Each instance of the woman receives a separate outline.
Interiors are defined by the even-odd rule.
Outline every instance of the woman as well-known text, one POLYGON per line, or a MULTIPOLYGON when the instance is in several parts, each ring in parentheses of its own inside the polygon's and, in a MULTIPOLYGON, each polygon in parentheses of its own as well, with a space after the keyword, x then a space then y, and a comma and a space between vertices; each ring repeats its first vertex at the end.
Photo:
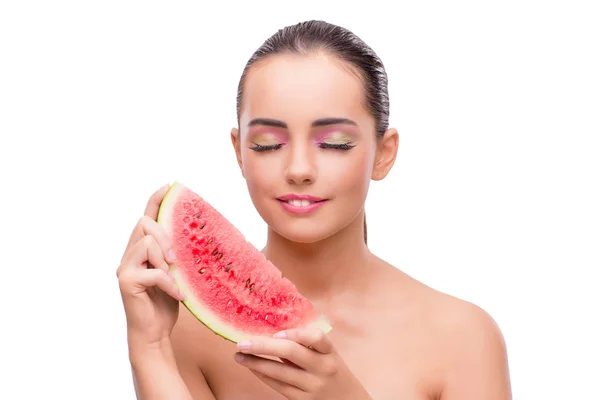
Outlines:
POLYGON ((136 226, 117 272, 127 318, 129 351, 137 394, 140 399, 391 399, 496 400, 511 398, 506 351, 501 333, 490 316, 476 306, 434 290, 418 282, 371 253, 367 245, 364 205, 370 181, 384 179, 394 164, 398 146, 398 131, 388 127, 387 77, 383 65, 374 52, 356 36, 340 27, 315 20, 280 29, 251 57, 241 77, 237 101, 238 128, 231 131, 232 144, 255 207, 269 226, 267 242, 263 252, 329 319, 334 329, 328 336, 309 330, 292 331, 251 343, 233 344, 215 335, 177 304, 182 297, 167 273, 170 240, 155 222, 158 207, 169 186, 161 188, 150 198, 144 216, 136 226), (282 201, 281 195, 312 196, 310 201, 282 201))

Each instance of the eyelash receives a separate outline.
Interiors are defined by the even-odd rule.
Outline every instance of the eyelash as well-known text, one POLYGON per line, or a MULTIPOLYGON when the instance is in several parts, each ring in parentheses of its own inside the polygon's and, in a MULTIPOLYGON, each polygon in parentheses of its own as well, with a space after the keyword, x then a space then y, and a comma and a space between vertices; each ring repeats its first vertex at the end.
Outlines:
MULTIPOLYGON (((319 147, 325 149, 333 149, 346 151, 351 149, 355 147, 355 145, 347 144, 349 143, 341 144, 319 143, 319 147)), ((271 150, 276 150, 282 147, 284 145, 280 144, 266 145, 260 145, 256 144, 249 149, 259 152, 263 152, 271 150)))
POLYGON ((262 152, 272 150, 276 150, 282 147, 284 145, 280 144, 266 145, 260 145, 256 144, 252 147, 250 147, 250 149, 258 152, 262 152))
POLYGON ((348 143, 340 144, 318 143, 320 148, 329 149, 348 150, 349 150, 356 146, 348 143))

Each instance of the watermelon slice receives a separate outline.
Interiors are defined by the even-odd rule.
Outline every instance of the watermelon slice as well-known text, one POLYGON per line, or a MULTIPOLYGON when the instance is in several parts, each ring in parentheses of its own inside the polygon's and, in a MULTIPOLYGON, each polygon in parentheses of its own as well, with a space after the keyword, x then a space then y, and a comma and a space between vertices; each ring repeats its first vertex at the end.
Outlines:
POLYGON ((258 336, 270 336, 279 331, 294 328, 315 327, 327 333, 332 329, 325 317, 306 299, 288 279, 282 277, 281 272, 259 251, 222 215, 200 196, 179 182, 174 182, 162 202, 157 219, 172 239, 176 261, 170 265, 176 284, 185 295, 183 303, 195 317, 215 333, 232 342, 236 342, 258 336))

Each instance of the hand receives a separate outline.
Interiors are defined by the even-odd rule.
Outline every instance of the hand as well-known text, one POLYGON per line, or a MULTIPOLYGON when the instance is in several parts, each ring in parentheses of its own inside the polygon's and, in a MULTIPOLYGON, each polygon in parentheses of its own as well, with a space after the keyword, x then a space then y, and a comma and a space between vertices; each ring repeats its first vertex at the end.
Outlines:
POLYGON ((290 330, 277 333, 273 338, 259 338, 238 343, 238 348, 241 352, 236 353, 236 361, 247 368, 262 381, 290 400, 319 399, 361 400, 372 399, 359 381, 349 370, 340 356, 335 350, 331 341, 322 331, 314 329, 290 330), (276 357, 284 362, 263 358, 259 355, 276 357))
POLYGON ((150 346, 163 343, 170 335, 178 316, 178 303, 183 297, 169 273, 169 267, 166 261, 173 262, 170 250, 171 243, 170 239, 164 230, 156 221, 161 202, 170 187, 166 185, 153 194, 149 200, 143 217, 139 221, 134 228, 117 272, 121 294, 126 314, 128 333, 130 347, 133 345, 150 346))

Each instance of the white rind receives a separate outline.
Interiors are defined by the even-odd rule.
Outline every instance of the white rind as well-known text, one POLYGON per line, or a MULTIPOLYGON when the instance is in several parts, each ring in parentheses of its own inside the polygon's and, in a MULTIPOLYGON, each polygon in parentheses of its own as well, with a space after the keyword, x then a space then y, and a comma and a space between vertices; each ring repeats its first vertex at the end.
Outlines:
MULTIPOLYGON (((252 339, 251 335, 241 332, 225 322, 221 318, 205 307, 195 298, 194 293, 190 290, 191 286, 184 276, 176 266, 176 262, 169 265, 177 286, 183 293, 185 298, 182 302, 197 319, 217 334, 227 339, 236 343, 242 340, 252 339)), ((173 224, 171 211, 176 203, 180 193, 186 187, 178 182, 174 182, 170 189, 163 199, 162 203, 159 210, 157 221, 165 230, 168 236, 172 237, 172 228, 173 224)), ((310 324, 306 328, 315 328, 327 333, 333 329, 323 315, 310 324)))

